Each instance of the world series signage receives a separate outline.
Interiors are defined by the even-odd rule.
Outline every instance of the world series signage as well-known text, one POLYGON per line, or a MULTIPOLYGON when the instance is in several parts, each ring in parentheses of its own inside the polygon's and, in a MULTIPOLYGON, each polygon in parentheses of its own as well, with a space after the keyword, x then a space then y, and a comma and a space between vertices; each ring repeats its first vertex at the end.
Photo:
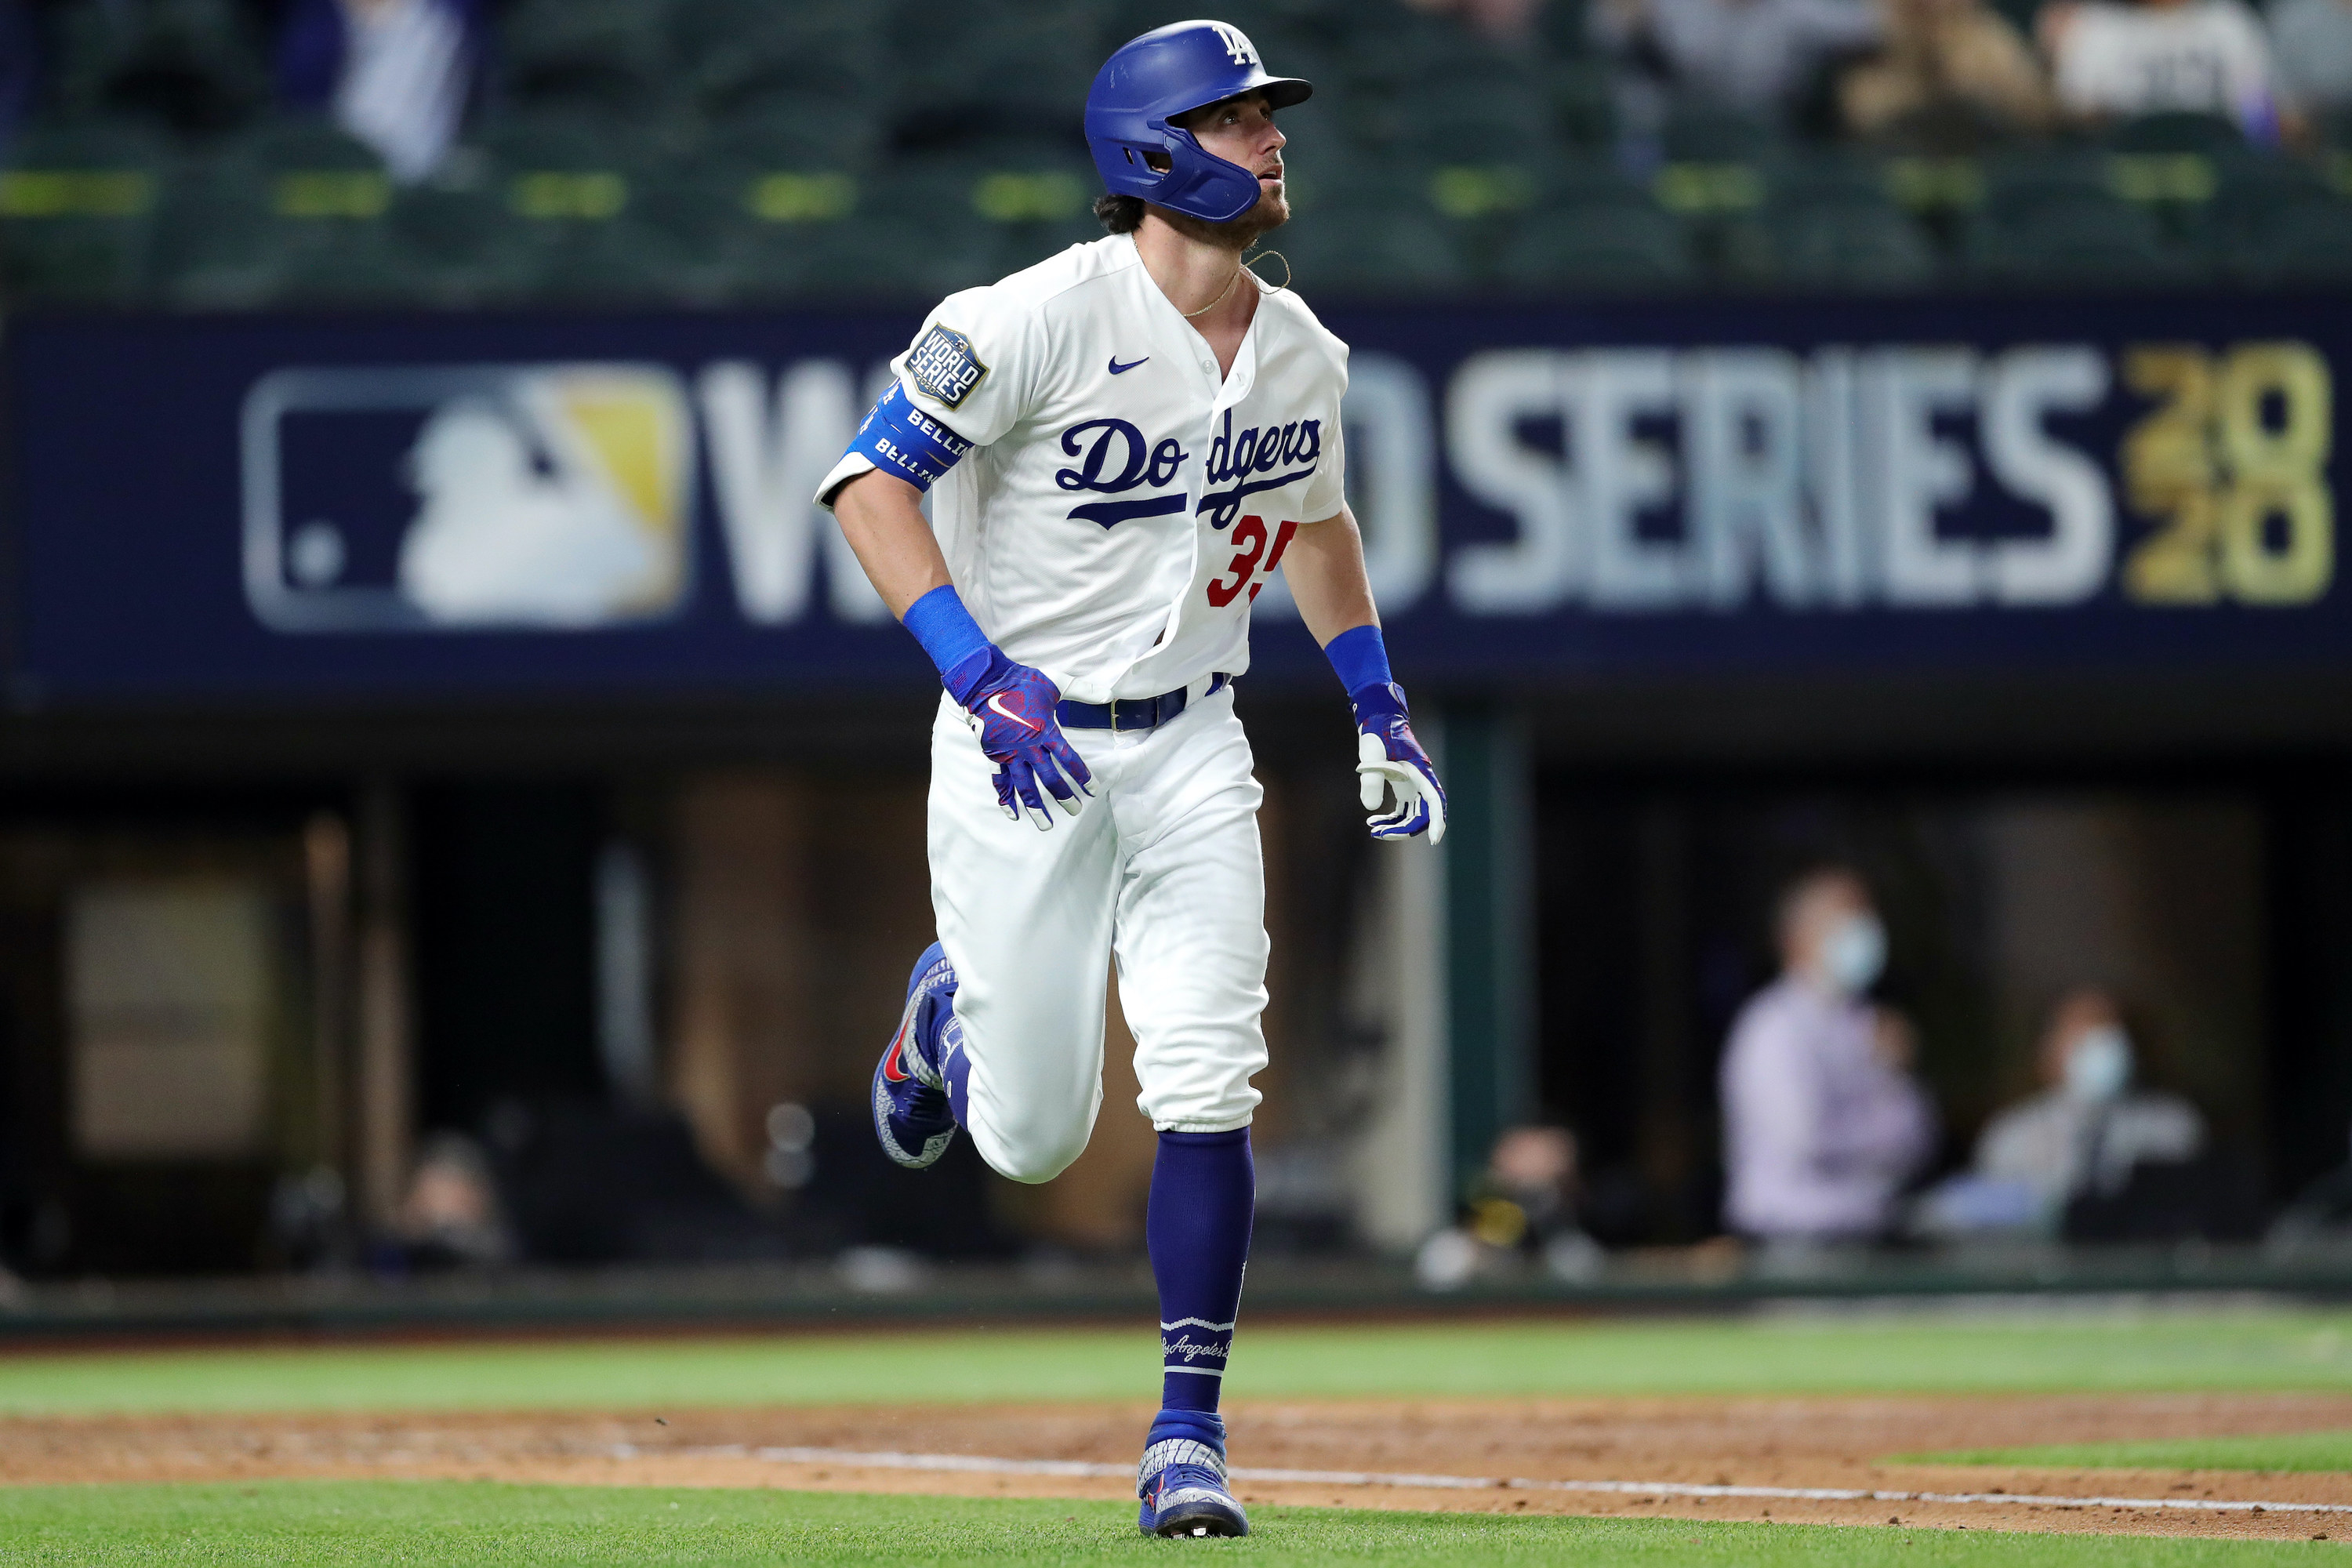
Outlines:
MULTIPOLYGON (((2074 668, 2263 665, 2352 668, 2352 626, 2337 580, 2336 497, 2344 477, 2337 375, 2352 360, 2352 302, 2254 299, 2042 300, 1707 301, 1588 308, 1325 310, 1353 351, 1345 418, 1350 494, 1401 668, 1472 680, 1632 671, 2074 668)), ((873 400, 919 318, 877 310, 730 317, 48 318, 13 322, 5 353, 16 584, 6 658, 20 701, 142 694, 627 692, 922 681, 928 668, 896 630, 812 492, 873 400)), ((1259 679, 1318 668, 1276 574, 1255 583, 1259 679)), ((1074 472, 1178 461, 1121 434, 1113 410, 1073 453, 1074 472)), ((971 377, 950 343, 925 351, 925 375, 971 377)))

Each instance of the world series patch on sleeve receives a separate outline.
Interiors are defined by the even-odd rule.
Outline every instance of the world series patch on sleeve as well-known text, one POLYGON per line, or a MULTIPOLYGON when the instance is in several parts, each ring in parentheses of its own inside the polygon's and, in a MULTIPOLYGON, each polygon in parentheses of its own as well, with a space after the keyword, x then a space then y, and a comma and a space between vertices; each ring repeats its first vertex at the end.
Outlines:
POLYGON ((969 337, 944 326, 933 325, 910 352, 906 362, 906 373, 919 389, 950 409, 959 406, 987 374, 989 367, 978 359, 969 337))

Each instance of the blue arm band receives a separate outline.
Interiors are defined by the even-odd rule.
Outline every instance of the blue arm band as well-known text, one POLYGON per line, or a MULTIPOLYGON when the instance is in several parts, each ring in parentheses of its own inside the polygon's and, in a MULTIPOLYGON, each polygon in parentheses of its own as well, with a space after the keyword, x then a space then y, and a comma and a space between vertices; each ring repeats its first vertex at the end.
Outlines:
POLYGON ((866 457, 879 470, 927 490, 974 446, 911 404, 901 383, 895 382, 866 417, 846 450, 866 457))
POLYGON ((928 592, 908 607, 901 621, 934 662, 945 684, 960 703, 965 700, 966 689, 992 663, 996 650, 968 612, 953 585, 943 585, 928 592))
POLYGON ((1324 650, 1347 691, 1352 694, 1368 685, 1387 686, 1393 680, 1381 627, 1369 624, 1342 633, 1327 644, 1324 650))

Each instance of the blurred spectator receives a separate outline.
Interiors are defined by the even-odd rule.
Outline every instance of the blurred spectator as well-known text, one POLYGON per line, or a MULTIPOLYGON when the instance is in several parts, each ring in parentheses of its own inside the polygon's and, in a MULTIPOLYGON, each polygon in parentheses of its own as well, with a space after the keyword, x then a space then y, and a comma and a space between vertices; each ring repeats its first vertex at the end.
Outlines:
POLYGON ((334 1169, 322 1163, 306 1172, 283 1173, 273 1185, 270 1205, 270 1243, 276 1259, 289 1268, 307 1270, 332 1269, 350 1262, 353 1240, 347 1208, 345 1183, 334 1169))
POLYGON ((2042 66, 2019 29, 1980 0, 1883 0, 1885 43, 1879 55, 1847 70, 1839 82, 1840 105, 1847 129, 1864 136, 1900 138, 1939 150, 1972 145, 1984 132, 2038 131, 2053 119, 2053 101, 2042 66))
POLYGON ((1982 1179, 2016 1184, 2032 1192, 2043 1215, 2054 1216, 2076 1195, 2118 1193, 2140 1163, 2191 1161, 2202 1152, 2206 1133, 2199 1111, 2179 1097, 2132 1088, 2134 1052, 2119 1010, 2110 994, 2086 987, 2069 994, 2055 1006, 2042 1038, 2038 1066, 2044 1089, 1992 1118, 1978 1142, 1974 1173, 1982 1179))
POLYGON ((26 0, 0 0, 0 153, 4 153, 30 110, 37 81, 37 36, 33 17, 26 0))
POLYGON ((2276 1217, 2263 1239, 2274 1257, 2290 1258, 2302 1253, 2319 1250, 2340 1251, 2352 1247, 2352 1163, 2346 1163, 2311 1182, 2276 1217))
POLYGON ((487 1161, 473 1142, 458 1134, 436 1134, 425 1143, 395 1217, 395 1231, 410 1267, 478 1267, 507 1262, 515 1253, 487 1161))
POLYGON ((1436 14, 1457 16, 1482 33, 1496 37, 1514 38, 1528 35, 1543 0, 1406 0, 1415 9, 1436 14))
POLYGON ((2071 114, 2091 121, 2177 110, 2207 111, 2233 120, 2252 140, 2273 142, 2294 118, 2283 102, 2262 22, 2242 0, 2062 0, 2044 8, 2036 23, 2042 45, 2053 63, 2060 106, 2071 114))
POLYGON ((2352 0, 2275 0, 2267 12, 2273 54, 2286 97, 2301 110, 2333 115, 2352 109, 2352 0))
POLYGON ((1868 0, 1601 0, 1592 12, 1591 25, 1598 41, 1638 69, 1662 78, 1668 88, 1714 106, 1759 113, 1785 113, 1837 58, 1877 44, 1882 24, 1868 0))
POLYGON ((297 0, 280 34, 276 58, 279 95, 286 103, 331 112, 337 123, 378 152, 395 178, 411 182, 426 178, 439 164, 457 138, 481 53, 479 0, 297 0))
POLYGON ((1916 1045, 1908 1022, 1865 999, 1884 967, 1887 937, 1866 888, 1853 870, 1831 867, 1801 878, 1782 894, 1776 924, 1784 973, 1747 1003, 1734 1023, 1719 1075, 1727 1181, 1726 1217, 1732 1229, 1766 1239, 1812 1242, 1871 1239, 1886 1231, 1901 1184, 1933 1150, 1932 1108, 1909 1074, 1916 1045))
POLYGON ((1577 1144, 1573 1133, 1560 1125, 1529 1124, 1507 1130, 1496 1141, 1485 1175, 1457 1226, 1438 1232, 1424 1243, 1415 1260, 1416 1278, 1427 1288, 1451 1290, 1479 1276, 1511 1272, 1521 1258, 1533 1257, 1556 1279, 1576 1282, 1595 1277, 1604 1262, 1601 1249, 1582 1229, 1574 1211, 1579 1182, 1577 1144))

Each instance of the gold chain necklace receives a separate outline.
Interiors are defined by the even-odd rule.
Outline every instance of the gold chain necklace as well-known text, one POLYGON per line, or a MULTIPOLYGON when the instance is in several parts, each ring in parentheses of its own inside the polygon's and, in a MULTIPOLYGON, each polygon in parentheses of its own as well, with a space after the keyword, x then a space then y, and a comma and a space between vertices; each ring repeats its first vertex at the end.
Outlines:
POLYGON ((1182 313, 1182 319, 1190 321, 1206 313, 1223 302, 1234 290, 1244 268, 1241 261, 1237 260, 1235 272, 1223 291, 1207 305, 1193 312, 1182 313))

